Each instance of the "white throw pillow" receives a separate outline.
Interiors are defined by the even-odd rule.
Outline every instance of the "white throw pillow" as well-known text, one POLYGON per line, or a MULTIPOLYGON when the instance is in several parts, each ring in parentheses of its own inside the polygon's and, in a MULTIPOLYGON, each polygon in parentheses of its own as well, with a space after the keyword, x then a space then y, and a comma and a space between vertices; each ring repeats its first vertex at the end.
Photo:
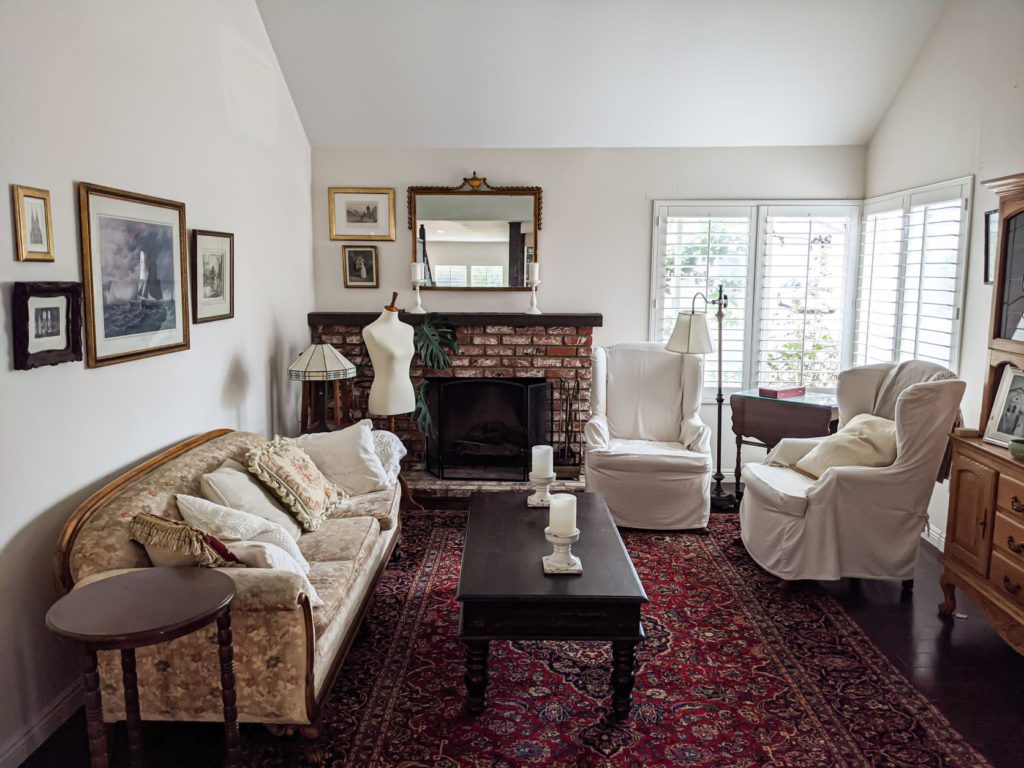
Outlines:
POLYGON ((399 437, 390 431, 384 430, 373 430, 371 434, 376 454, 380 460, 386 474, 388 486, 393 486, 398 480, 401 469, 401 459, 407 455, 407 450, 399 437))
POLYGON ((229 546, 232 542, 249 541, 270 543, 284 550, 303 567, 304 572, 308 573, 310 566, 302 554, 296 542, 282 526, 270 520, 242 511, 229 508, 199 497, 178 494, 176 498, 179 511, 186 522, 202 531, 215 537, 229 546))
POLYGON ((296 439, 296 443, 312 460, 315 465, 329 480, 352 496, 364 494, 384 489, 388 486, 388 476, 374 449, 372 434, 372 422, 367 418, 355 424, 339 431, 303 435, 296 439))
POLYGON ((229 459, 213 472, 204 474, 201 481, 201 491, 205 498, 222 506, 252 514, 278 524, 287 531, 293 540, 297 541, 303 530, 296 519, 283 509, 241 463, 229 459))
POLYGON ((895 461, 897 453, 896 425, 893 421, 869 414, 860 414, 852 419, 834 435, 823 440, 795 464, 795 469, 818 479, 829 467, 856 466, 876 467, 889 466, 895 461))
POLYGON ((251 567, 284 570, 297 574, 304 581, 304 588, 313 608, 320 607, 325 604, 316 591, 300 563, 282 548, 266 542, 248 541, 227 543, 228 549, 243 563, 251 567))

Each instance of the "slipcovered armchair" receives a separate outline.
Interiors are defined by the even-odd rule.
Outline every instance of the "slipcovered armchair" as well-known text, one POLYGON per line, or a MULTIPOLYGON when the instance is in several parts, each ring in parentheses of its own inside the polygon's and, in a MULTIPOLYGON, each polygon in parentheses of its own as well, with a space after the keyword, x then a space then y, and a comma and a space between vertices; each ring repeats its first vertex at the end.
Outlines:
POLYGON ((927 524, 927 509, 936 481, 942 478, 949 433, 958 417, 965 383, 942 367, 917 361, 866 366, 843 371, 838 380, 840 428, 860 413, 868 413, 895 420, 897 456, 893 464, 882 467, 845 466, 826 469, 817 480, 790 468, 824 438, 782 440, 762 462, 744 466, 742 473, 745 489, 739 511, 742 541, 752 558, 765 570, 785 580, 836 580, 842 578, 901 579, 905 590, 911 589, 921 533, 927 524))
POLYGON ((703 356, 668 352, 661 343, 629 343, 593 349, 592 415, 584 429, 587 443, 586 490, 602 493, 618 526, 665 530, 706 528, 710 513, 710 429, 699 420, 699 412, 703 382, 703 356))

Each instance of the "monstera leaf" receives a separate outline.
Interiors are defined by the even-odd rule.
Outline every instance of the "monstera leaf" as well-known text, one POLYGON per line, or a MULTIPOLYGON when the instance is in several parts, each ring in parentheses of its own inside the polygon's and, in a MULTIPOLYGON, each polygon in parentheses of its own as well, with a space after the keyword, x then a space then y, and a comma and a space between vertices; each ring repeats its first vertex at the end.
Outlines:
POLYGON ((427 401, 427 397, 428 381, 422 381, 416 390, 416 397, 415 418, 418 430, 424 435, 431 438, 436 437, 436 432, 433 425, 432 419, 427 401))
POLYGON ((449 353, 458 354, 458 345, 455 330, 451 325, 439 319, 437 313, 427 313, 414 333, 414 342, 417 353, 428 368, 435 370, 444 370, 451 367, 451 358, 449 353))

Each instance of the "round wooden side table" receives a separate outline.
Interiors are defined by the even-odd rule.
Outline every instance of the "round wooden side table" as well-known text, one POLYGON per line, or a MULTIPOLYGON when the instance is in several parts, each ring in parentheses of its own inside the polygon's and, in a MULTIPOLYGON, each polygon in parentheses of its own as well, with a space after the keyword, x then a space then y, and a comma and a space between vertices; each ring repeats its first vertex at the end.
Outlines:
POLYGON ((47 626, 56 633, 80 643, 84 649, 84 686, 91 768, 108 768, 108 757, 96 655, 98 650, 120 650, 123 680, 130 767, 135 768, 144 764, 136 668, 135 649, 175 639, 217 621, 218 642, 226 741, 225 766, 238 766, 240 758, 240 744, 235 701, 230 606, 235 594, 234 582, 230 577, 211 569, 152 567, 111 577, 70 592, 51 607, 46 616, 47 626))

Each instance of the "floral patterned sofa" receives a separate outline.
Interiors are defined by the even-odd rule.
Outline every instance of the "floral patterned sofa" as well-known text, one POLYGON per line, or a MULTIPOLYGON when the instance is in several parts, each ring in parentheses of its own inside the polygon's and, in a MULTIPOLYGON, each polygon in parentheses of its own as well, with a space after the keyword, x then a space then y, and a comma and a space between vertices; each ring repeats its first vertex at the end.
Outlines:
MULTIPOLYGON (((237 583, 232 615, 238 720, 265 723, 278 733, 294 730, 315 739, 318 714, 360 624, 377 581, 395 549, 400 534, 399 485, 396 481, 385 490, 352 498, 315 532, 302 533, 298 545, 311 566, 309 577, 325 604, 313 610, 297 575, 283 571, 252 568, 221 569, 237 583)), ((114 574, 151 565, 143 546, 130 539, 129 522, 139 510, 179 520, 175 494, 200 495, 200 478, 230 458, 243 462, 246 451, 266 441, 261 435, 218 429, 173 447, 109 483, 79 507, 66 525, 59 543, 58 576, 65 591, 114 574)), ((215 626, 175 640, 137 650, 140 704, 143 720, 217 721, 222 718, 215 626)), ((100 652, 100 669, 104 719, 113 722, 125 717, 118 652, 100 652)))

